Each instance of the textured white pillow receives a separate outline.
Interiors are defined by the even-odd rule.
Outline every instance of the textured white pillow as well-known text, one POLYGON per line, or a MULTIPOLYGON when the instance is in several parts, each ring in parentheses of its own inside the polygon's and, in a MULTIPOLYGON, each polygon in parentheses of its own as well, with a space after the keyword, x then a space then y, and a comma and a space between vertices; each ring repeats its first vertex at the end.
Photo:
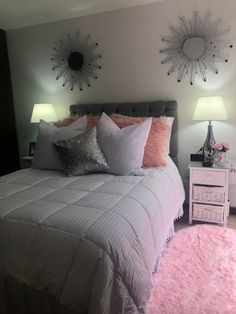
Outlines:
POLYGON ((144 149, 148 136, 152 121, 152 118, 148 118, 143 122, 120 129, 104 112, 101 117, 97 126, 97 135, 98 141, 110 168, 108 171, 111 173, 121 175, 142 175, 145 173, 141 170, 144 153, 144 149))
POLYGON ((52 143, 62 140, 66 140, 70 138, 74 137, 86 131, 87 119, 86 114, 68 126, 64 127, 57 127, 42 120, 40 121, 37 140, 34 157, 32 165, 33 168, 45 169, 56 170, 63 170, 64 168, 60 159, 52 143))

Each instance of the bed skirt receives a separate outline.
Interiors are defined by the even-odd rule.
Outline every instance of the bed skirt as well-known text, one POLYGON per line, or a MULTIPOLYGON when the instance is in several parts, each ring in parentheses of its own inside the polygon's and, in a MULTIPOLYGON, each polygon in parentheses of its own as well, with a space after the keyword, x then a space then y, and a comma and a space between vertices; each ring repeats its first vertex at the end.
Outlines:
POLYGON ((77 314, 79 313, 68 309, 64 306, 59 303, 55 297, 51 295, 46 291, 37 290, 29 287, 24 284, 17 282, 14 280, 1 275, 0 276, 0 313, 3 314, 77 314))

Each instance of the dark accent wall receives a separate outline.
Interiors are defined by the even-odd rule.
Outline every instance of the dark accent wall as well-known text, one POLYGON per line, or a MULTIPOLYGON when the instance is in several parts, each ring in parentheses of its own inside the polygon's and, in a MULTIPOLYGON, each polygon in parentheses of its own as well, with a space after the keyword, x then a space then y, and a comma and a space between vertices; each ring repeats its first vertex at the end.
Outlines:
POLYGON ((15 121, 14 106, 13 101, 11 81, 8 54, 6 36, 5 32, 2 30, 0 30, 0 176, 14 171, 20 169, 17 138, 15 121))

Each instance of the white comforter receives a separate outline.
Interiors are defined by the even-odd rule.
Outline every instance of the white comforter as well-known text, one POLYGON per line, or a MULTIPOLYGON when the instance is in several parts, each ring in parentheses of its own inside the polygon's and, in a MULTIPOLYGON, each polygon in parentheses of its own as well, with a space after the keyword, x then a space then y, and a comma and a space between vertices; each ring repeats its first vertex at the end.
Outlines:
POLYGON ((39 289, 46 288, 64 304, 73 309, 83 312, 104 314, 129 313, 144 313, 146 303, 150 295, 152 273, 157 259, 163 247, 174 219, 181 214, 184 193, 181 179, 173 162, 169 160, 168 167, 156 169, 146 169, 146 176, 115 176, 107 174, 100 174, 77 177, 65 177, 60 172, 31 169, 22 170, 0 178, 0 273, 39 289))

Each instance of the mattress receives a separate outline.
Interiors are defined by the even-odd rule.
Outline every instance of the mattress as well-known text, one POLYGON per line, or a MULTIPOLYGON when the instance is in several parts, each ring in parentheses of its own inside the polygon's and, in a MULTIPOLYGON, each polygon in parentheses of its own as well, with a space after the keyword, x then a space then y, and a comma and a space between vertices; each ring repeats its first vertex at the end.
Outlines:
POLYGON ((145 313, 145 306, 150 294, 152 283, 152 274, 158 257, 167 238, 174 219, 181 215, 184 193, 182 182, 177 169, 173 162, 169 159, 167 167, 145 169, 145 176, 117 176, 106 174, 95 174, 78 177, 65 177, 61 172, 32 169, 26 169, 4 176, 0 178, 0 273, 36 289, 46 289, 58 299, 60 303, 76 311, 96 314, 123 313, 145 313))

